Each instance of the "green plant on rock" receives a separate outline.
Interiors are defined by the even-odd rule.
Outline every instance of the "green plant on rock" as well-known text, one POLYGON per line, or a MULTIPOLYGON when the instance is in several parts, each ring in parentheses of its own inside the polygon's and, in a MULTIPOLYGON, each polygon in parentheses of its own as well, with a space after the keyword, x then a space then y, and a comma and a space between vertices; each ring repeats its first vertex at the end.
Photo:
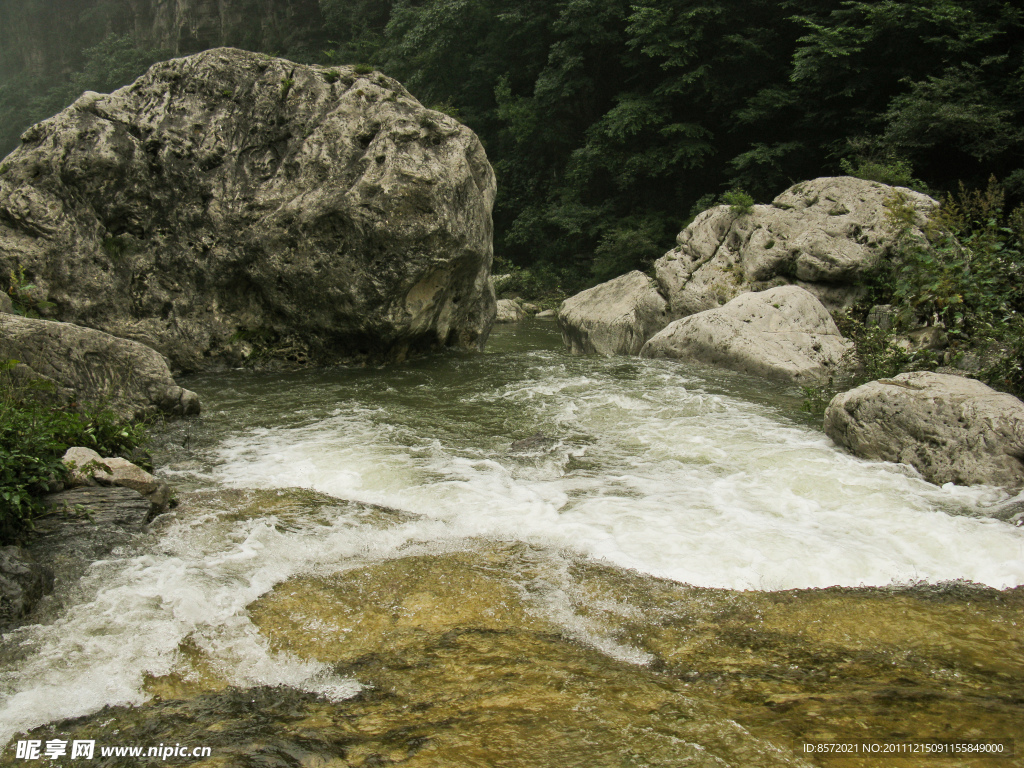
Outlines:
POLYGON ((741 189, 733 189, 723 194, 722 199, 723 203, 730 206, 731 211, 738 216, 749 215, 752 211, 755 203, 754 198, 741 189))

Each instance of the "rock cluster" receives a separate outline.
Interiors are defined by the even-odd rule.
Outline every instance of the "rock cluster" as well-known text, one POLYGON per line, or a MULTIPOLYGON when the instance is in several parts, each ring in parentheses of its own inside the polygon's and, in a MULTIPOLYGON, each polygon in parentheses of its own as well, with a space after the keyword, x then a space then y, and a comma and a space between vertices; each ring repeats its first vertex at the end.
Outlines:
POLYGON ((492 255, 493 172, 477 136, 449 116, 424 108, 396 80, 351 68, 310 66, 224 47, 155 65, 133 84, 108 95, 86 93, 65 111, 27 130, 0 175, 0 275, 20 268, 53 318, 143 342, 166 356, 176 370, 198 370, 256 361, 385 361, 444 346, 478 348, 485 340, 494 316, 494 296, 488 279, 492 255))
POLYGON ((861 279, 894 251, 895 235, 887 220, 895 201, 906 215, 916 220, 918 232, 938 202, 913 191, 850 177, 826 177, 797 184, 779 195, 770 205, 756 205, 746 212, 722 204, 703 212, 677 236, 677 246, 654 264, 654 281, 634 272, 567 299, 559 313, 564 342, 576 353, 636 354, 645 342, 672 321, 718 307, 743 294, 791 284, 807 290, 829 310, 849 306, 862 295, 861 279))

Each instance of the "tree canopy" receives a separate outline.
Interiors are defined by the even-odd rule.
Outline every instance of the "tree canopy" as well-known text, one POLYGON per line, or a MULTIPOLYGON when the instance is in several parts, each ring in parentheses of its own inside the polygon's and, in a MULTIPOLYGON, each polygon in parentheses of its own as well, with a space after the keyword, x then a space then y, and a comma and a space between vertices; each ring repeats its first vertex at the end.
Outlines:
MULTIPOLYGON (((1013 203, 1024 195, 1024 10, 1001 0, 578 0, 321 0, 288 35, 225 38, 305 61, 370 64, 400 79, 423 103, 459 117, 479 134, 498 173, 499 194, 495 212, 497 254, 504 264, 526 266, 563 276, 568 288, 647 265, 665 250, 694 209, 739 188, 764 201, 797 180, 846 171, 883 174, 942 193, 961 182, 982 187, 992 173, 1002 181, 1013 203)), ((79 47, 54 44, 76 18, 48 27, 40 22, 53 0, 5 1, 0 12, 34 43, 0 53, 0 152, 12 149, 22 129, 67 104, 83 90, 107 90, 123 85, 164 55, 167 42, 137 33, 117 20, 131 17, 125 0, 81 0, 64 6, 77 15, 79 47)), ((262 6, 255 3, 247 23, 254 24, 262 6)))

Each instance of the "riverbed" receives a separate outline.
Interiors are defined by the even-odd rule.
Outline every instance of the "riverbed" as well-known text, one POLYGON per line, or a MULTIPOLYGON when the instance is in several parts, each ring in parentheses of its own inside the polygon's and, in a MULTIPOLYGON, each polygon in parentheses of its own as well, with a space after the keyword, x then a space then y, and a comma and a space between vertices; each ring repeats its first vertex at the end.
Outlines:
MULTIPOLYGON (((30 625, 5 635, 0 650, 0 742, 29 727, 38 739, 94 739, 98 743, 209 744, 212 755, 189 765, 630 766, 886 765, 887 756, 832 757, 807 751, 813 743, 1006 742, 1024 735, 1024 530, 988 516, 1008 496, 998 489, 930 485, 906 467, 857 459, 837 449, 801 407, 802 392, 737 374, 664 361, 569 356, 550 322, 497 327, 484 354, 449 353, 387 368, 262 373, 231 371, 181 381, 203 398, 204 415, 157 431, 154 452, 161 475, 177 487, 181 504, 145 535, 59 588, 30 625)), ((1024 758, 974 755, 940 758, 902 755, 898 765, 1024 765, 1024 758)))

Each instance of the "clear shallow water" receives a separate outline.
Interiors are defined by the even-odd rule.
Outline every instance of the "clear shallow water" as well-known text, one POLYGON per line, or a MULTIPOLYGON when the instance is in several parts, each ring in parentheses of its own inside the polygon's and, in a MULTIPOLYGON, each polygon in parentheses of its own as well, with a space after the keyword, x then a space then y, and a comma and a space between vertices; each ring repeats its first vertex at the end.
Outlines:
MULTIPOLYGON (((251 606, 275 589, 410 558, 444 558, 455 552, 527 546, 544 564, 508 566, 503 572, 528 614, 611 659, 643 665, 655 658, 651 650, 592 612, 643 619, 620 593, 583 601, 572 564, 600 562, 701 587, 762 590, 968 580, 1000 588, 1024 584, 1024 531, 977 515, 1006 496, 995 489, 931 486, 903 468, 858 460, 841 453, 799 410, 799 394, 741 376, 655 361, 570 357, 563 353, 552 325, 498 328, 486 355, 443 356, 392 369, 260 374, 232 372, 185 381, 202 396, 205 412, 198 422, 174 425, 158 438, 157 458, 165 477, 191 496, 134 551, 116 552, 70 589, 46 623, 5 636, 0 681, 0 742, 24 727, 95 711, 107 704, 142 704, 173 677, 175 691, 283 684, 340 701, 361 689, 361 679, 254 624, 251 606), (526 450, 512 450, 512 443, 539 432, 551 439, 526 450), (298 487, 361 503, 335 503, 289 490, 298 487)), ((334 635, 351 629, 314 616, 334 635)), ((444 598, 457 601, 478 588, 467 587, 444 598)))

